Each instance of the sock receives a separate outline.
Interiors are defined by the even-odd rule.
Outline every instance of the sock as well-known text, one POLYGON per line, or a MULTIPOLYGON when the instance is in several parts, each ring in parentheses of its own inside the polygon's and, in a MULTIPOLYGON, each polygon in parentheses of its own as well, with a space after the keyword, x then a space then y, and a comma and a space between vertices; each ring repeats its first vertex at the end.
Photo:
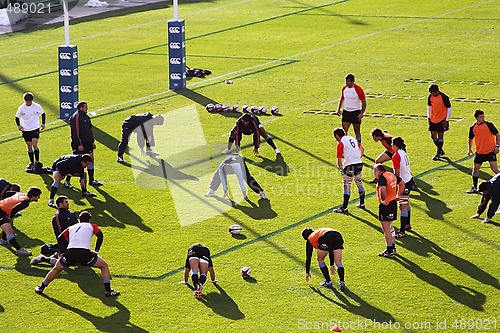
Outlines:
POLYGON ((274 149, 276 149, 276 146, 273 141, 271 137, 268 135, 265 139, 268 144, 274 149))
POLYGON ((227 149, 230 150, 235 140, 235 137, 230 136, 228 142, 228 144, 227 149))
POLYGON ((12 235, 8 236, 7 239, 11 245, 15 247, 16 250, 19 250, 21 247, 18 243, 13 233, 12 235))
POLYGON ((5 232, 2 231, 1 239, 5 241, 8 239, 5 237, 7 237, 5 232))
POLYGON ((329 282, 331 281, 328 269, 325 262, 320 262, 319 265, 320 269, 322 273, 325 278, 326 281, 329 282))
POLYGON ((39 149, 37 148, 34 149, 34 153, 35 161, 38 162, 39 162, 39 149))
POLYGON ((405 226, 409 224, 408 212, 401 212, 400 215, 401 225, 400 232, 405 232, 405 226))
POLYGON ((442 151, 444 149, 442 149, 444 145, 444 140, 442 139, 438 139, 437 141, 438 153, 442 151))
MULTIPOLYGON (((51 265, 55 265, 55 264, 57 260, 57 259, 50 257, 48 263, 51 265)), ((42 261, 44 261, 43 258, 42 261)))
POLYGON ((93 182, 94 180, 94 167, 93 165, 88 167, 87 167, 89 178, 89 184, 93 182))
POLYGON ((193 271, 192 274, 191 278, 192 278, 193 285, 196 287, 197 283, 198 285, 199 280, 198 273, 197 271, 193 271))
POLYGON ((110 292, 111 290, 110 284, 110 280, 105 280, 104 283, 104 287, 106 292, 110 292))
POLYGON ((473 187, 477 189, 478 185, 479 174, 474 174, 473 172, 472 176, 473 182, 473 187))
POLYGON ((45 282, 47 281, 45 280, 44 279, 40 285, 40 287, 42 290, 45 289, 48 285, 50 283, 45 282))
POLYGON ((347 209, 349 200, 350 198, 350 191, 348 190, 344 190, 343 203, 342 207, 345 209, 347 209))
POLYGON ((361 143, 362 137, 360 136, 355 138, 357 139, 356 140, 360 143, 361 143))
POLYGON ((358 192, 359 194, 360 201, 360 205, 364 205, 365 195, 365 191, 364 187, 362 188, 360 188, 358 192))
POLYGON ((433 142, 438 149, 439 149, 438 143, 438 139, 436 138, 432 140, 434 141, 433 142))
POLYGON ((340 282, 343 282, 344 280, 345 270, 342 264, 338 264, 337 267, 337 271, 339 278, 340 282))
POLYGON ((31 163, 34 163, 34 155, 33 151, 29 150, 28 151, 29 158, 31 163))
POLYGON ((411 210, 409 206, 407 210, 408 218, 408 225, 412 224, 411 223, 410 214, 411 216, 410 212, 411 210))
POLYGON ((206 274, 200 274, 199 283, 201 283, 202 285, 206 282, 207 276, 206 278, 206 274))
POLYGON ((53 183, 51 187, 50 194, 50 199, 54 199, 55 195, 57 192, 59 185, 55 183, 53 183))

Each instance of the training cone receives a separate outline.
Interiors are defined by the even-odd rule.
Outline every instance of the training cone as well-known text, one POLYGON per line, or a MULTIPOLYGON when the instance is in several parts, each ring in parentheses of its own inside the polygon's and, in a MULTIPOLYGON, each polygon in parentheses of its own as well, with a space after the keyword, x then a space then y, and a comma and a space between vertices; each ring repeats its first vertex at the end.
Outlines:
POLYGON ((343 330, 338 326, 337 325, 333 326, 330 330, 330 331, 335 332, 340 332, 343 330))

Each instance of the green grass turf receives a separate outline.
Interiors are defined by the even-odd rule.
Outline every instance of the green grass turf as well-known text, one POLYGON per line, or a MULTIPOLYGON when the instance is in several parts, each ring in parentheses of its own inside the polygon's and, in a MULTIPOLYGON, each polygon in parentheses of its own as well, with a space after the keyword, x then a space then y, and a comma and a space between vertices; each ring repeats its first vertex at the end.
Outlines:
MULTIPOLYGON (((487 119, 500 126, 497 103, 500 80, 498 61, 499 1, 296 1, 250 1, 191 1, 180 5, 180 17, 186 20, 188 66, 210 69, 214 73, 204 79, 190 79, 187 93, 168 92, 167 20, 172 17, 172 8, 151 11, 74 24, 71 28, 72 42, 79 46, 80 99, 88 100, 97 141, 96 178, 105 182, 95 199, 81 199, 79 190, 59 190, 70 197, 73 211, 90 210, 106 236, 100 254, 108 261, 113 277, 112 286, 123 293, 117 300, 105 299, 98 272, 80 268, 66 271, 46 289, 46 296, 37 296, 33 290, 50 268, 44 266, 30 267, 27 258, 18 258, 4 247, 0 267, 0 328, 5 332, 96 332, 187 332, 199 329, 208 332, 274 332, 325 331, 337 320, 346 331, 396 331, 393 327, 370 327, 370 322, 408 324, 407 332, 436 331, 438 322, 445 331, 499 331, 499 219, 487 225, 471 219, 480 196, 464 194, 470 188, 472 159, 466 157, 468 128, 475 108, 484 109, 487 119), (375 256, 385 247, 377 217, 377 204, 372 183, 367 185, 367 211, 359 211, 354 205, 358 197, 354 190, 348 216, 331 213, 342 201, 341 175, 335 169, 335 144, 331 132, 341 121, 335 116, 302 112, 308 110, 335 110, 346 72, 352 72, 370 97, 362 129, 366 153, 363 177, 372 180, 371 166, 383 147, 370 139, 369 131, 375 126, 404 137, 420 191, 412 194, 412 222, 415 232, 398 243, 398 258, 389 260, 375 256), (267 204, 250 192, 251 202, 231 207, 214 199, 201 200, 235 118, 234 114, 208 114, 203 105, 209 101, 225 104, 280 106, 283 117, 261 116, 261 120, 283 153, 284 162, 276 161, 273 151, 264 143, 259 157, 252 154, 248 136, 243 153, 270 200, 267 204), (341 231, 345 241, 344 262, 349 292, 319 288, 321 274, 313 263, 313 277, 309 284, 304 281, 304 243, 299 232, 306 226, 314 228, 329 226, 341 231), (149 112, 165 114, 169 122, 157 131, 158 147, 167 165, 149 164, 134 154, 132 169, 115 163, 121 121, 131 114, 149 112), (435 148, 429 137, 425 118, 428 81, 435 80, 453 100, 452 128, 445 135, 446 160, 431 161, 435 148), (189 288, 180 284, 186 249, 196 241, 211 248, 219 285, 206 284, 204 300, 195 301, 189 288), (231 238, 226 228, 235 222, 243 225, 245 238, 231 238), (241 266, 251 266, 255 280, 246 283, 238 274, 241 266), (486 99, 494 102, 459 102, 456 98, 486 99)), ((0 125, 1 177, 21 184, 23 189, 35 184, 45 190, 39 203, 33 203, 15 222, 19 242, 36 253, 43 242, 54 242, 50 224, 54 211, 46 205, 51 178, 23 173, 27 160, 25 145, 15 127, 14 115, 25 91, 32 91, 47 113, 49 125, 40 138, 41 160, 48 167, 58 156, 70 153, 68 125, 58 121, 57 45, 63 42, 63 28, 51 28, 0 36, 0 125)), ((485 163, 480 177, 487 180, 492 173, 485 163)), ((235 186, 232 195, 238 201, 240 192, 235 186)))

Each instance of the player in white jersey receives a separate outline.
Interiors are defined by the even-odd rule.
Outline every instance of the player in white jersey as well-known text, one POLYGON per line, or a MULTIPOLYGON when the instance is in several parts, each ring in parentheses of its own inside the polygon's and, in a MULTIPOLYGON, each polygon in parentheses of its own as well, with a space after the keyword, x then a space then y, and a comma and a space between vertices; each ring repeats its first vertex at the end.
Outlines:
POLYGON ((365 190, 362 181, 362 175, 361 175, 363 164, 361 159, 364 149, 360 142, 353 137, 347 136, 345 130, 341 128, 336 128, 333 132, 334 138, 338 141, 337 148, 337 163, 339 168, 342 172, 343 183, 344 189, 343 202, 342 206, 334 210, 334 212, 343 213, 348 213, 348 202, 350 198, 350 191, 351 185, 353 178, 358 190, 360 201, 357 206, 362 209, 364 209, 365 190))
POLYGON ((37 103, 33 102, 34 97, 32 93, 28 92, 23 95, 25 102, 18 109, 16 113, 15 120, 19 130, 22 134, 27 146, 30 163, 28 167, 31 169, 35 167, 35 163, 39 165, 39 149, 38 147, 39 131, 45 129, 45 113, 41 106, 37 103), (40 116, 42 119, 42 123, 40 123, 40 116))
POLYGON ((101 277, 104 283, 106 297, 121 295, 120 292, 111 289, 110 284, 111 277, 108 265, 105 260, 98 256, 98 252, 103 242, 103 235, 101 229, 95 224, 91 223, 91 214, 87 211, 82 211, 79 216, 80 222, 69 227, 62 232, 58 237, 58 246, 62 254, 54 266, 45 277, 41 284, 34 289, 36 293, 41 294, 51 281, 64 269, 70 266, 78 265, 95 267, 100 269, 101 273, 101 277), (96 235, 97 239, 94 252, 90 250, 92 235, 96 235))
POLYGON ((342 127, 347 135, 351 123, 352 123, 356 138, 361 143, 361 133, 360 128, 363 116, 366 109, 366 98, 363 89, 355 83, 355 79, 354 74, 350 73, 345 76, 345 84, 342 89, 341 96, 338 103, 337 110, 337 115, 342 115, 342 127), (343 111, 341 111, 343 105, 343 111))
POLYGON ((406 231, 411 230, 410 215, 410 208, 409 197, 411 189, 415 186, 410 167, 410 162, 406 150, 406 146, 403 139, 400 137, 394 137, 392 140, 392 150, 396 152, 392 157, 393 169, 396 176, 400 177, 405 184, 404 190, 400 195, 399 200, 400 212, 401 228, 396 234, 396 238, 401 238, 406 236, 406 231))

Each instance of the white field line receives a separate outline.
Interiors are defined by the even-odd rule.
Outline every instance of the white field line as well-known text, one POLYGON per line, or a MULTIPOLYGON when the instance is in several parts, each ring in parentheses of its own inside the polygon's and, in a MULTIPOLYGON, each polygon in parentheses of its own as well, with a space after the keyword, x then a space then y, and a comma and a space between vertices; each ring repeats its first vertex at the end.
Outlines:
MULTIPOLYGON (((73 40, 73 42, 91 39, 115 33, 117 33, 144 27, 168 21, 171 18, 166 18, 164 19, 158 20, 136 25, 134 25, 124 28, 113 30, 108 31, 93 35, 79 38, 73 40)), ((204 13, 213 11, 217 11, 221 9, 238 5, 252 1, 250 0, 244 0, 239 2, 238 2, 220 6, 207 9, 195 12, 189 13, 182 16, 187 17, 204 13)), ((0 54, 0 58, 8 56, 16 55, 47 48, 61 45, 61 43, 53 43, 55 44, 50 44, 16 52, 4 54, 0 54)))
MULTIPOLYGON (((268 66, 289 59, 301 57, 305 55, 326 50, 338 46, 371 37, 384 33, 392 31, 419 23, 434 19, 434 18, 441 17, 472 8, 477 7, 494 1, 496 0, 489 0, 484 2, 449 11, 442 14, 400 25, 353 38, 318 48, 273 60, 265 63, 249 67, 232 72, 224 74, 202 81, 188 85, 189 88, 208 83, 213 81, 218 80, 258 68, 268 66)), ((172 93, 171 90, 166 90, 160 92, 108 106, 98 109, 94 111, 96 114, 109 109, 123 106, 129 104, 149 99, 150 98, 172 93)), ((12 132, 0 135, 0 139, 2 137, 11 136, 19 132, 12 132)), ((61 122, 63 120, 57 120, 48 124, 49 125, 61 122)))

